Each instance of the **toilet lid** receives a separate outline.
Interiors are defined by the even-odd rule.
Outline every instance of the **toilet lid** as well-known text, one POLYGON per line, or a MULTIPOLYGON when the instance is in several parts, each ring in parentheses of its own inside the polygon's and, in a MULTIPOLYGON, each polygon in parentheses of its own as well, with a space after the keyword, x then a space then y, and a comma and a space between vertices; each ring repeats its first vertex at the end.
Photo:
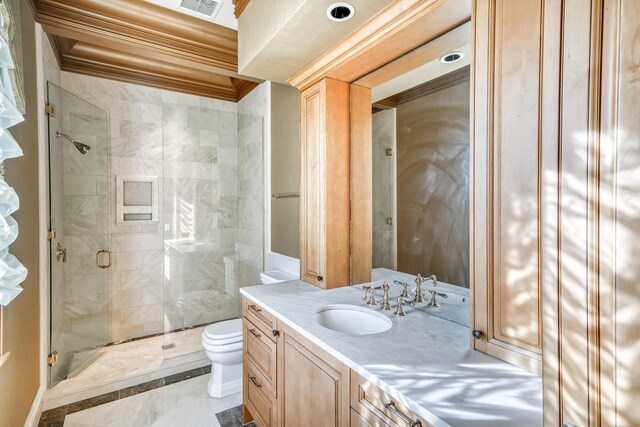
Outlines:
POLYGON ((242 319, 232 319, 226 321, 218 322, 210 325, 206 327, 204 332, 209 339, 216 340, 225 340, 238 337, 241 338, 242 334, 242 319))

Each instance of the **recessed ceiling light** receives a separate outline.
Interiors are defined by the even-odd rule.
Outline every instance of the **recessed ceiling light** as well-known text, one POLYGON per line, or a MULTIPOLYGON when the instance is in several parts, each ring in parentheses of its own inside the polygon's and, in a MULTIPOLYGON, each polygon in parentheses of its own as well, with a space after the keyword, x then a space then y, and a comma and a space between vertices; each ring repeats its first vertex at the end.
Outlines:
POLYGON ((446 64, 453 63, 460 61, 464 57, 464 53, 456 51, 448 53, 440 58, 441 62, 446 64))
POLYGON ((338 2, 330 5, 327 9, 327 16, 330 20, 338 22, 343 22, 348 20, 352 18, 355 13, 354 7, 350 4, 343 2, 338 2))

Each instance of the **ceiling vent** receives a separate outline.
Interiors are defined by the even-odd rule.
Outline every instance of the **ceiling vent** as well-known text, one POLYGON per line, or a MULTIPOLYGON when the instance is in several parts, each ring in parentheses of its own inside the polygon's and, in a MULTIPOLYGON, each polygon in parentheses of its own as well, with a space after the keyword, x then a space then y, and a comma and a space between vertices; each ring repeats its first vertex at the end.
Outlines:
POLYGON ((180 7, 199 14, 204 15, 210 18, 215 18, 219 11, 223 3, 223 0, 182 0, 180 7))

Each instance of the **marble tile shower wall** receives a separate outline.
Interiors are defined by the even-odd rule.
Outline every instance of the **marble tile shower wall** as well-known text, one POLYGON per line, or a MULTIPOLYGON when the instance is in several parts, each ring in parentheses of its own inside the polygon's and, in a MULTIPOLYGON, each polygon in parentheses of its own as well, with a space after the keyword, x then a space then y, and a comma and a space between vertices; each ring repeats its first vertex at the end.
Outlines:
POLYGON ((164 223, 169 225, 164 231, 167 244, 165 249, 164 328, 170 330, 236 317, 239 313, 237 287, 227 287, 225 281, 225 258, 234 256, 237 229, 238 195, 237 113, 235 104, 212 100, 199 100, 194 97, 186 97, 183 103, 166 101, 163 105, 164 174, 164 223))
POLYGON ((54 153, 62 154, 62 161, 56 165, 62 165, 63 213, 61 239, 68 255, 64 269, 64 300, 62 315, 65 342, 63 347, 92 348, 108 342, 107 329, 103 326, 107 323, 109 312, 108 284, 103 271, 95 268, 95 248, 108 248, 108 192, 107 185, 108 163, 108 121, 106 112, 89 105, 85 101, 62 92, 58 110, 61 114, 56 124, 61 131, 90 146, 91 150, 84 155, 80 154, 72 144, 63 139, 54 139, 51 144, 57 144, 54 153))
POLYGON ((111 273, 110 318, 110 340, 116 341, 237 316, 237 286, 250 283, 225 270, 225 265, 237 255, 239 192, 237 106, 232 103, 62 72, 61 84, 64 88, 108 111, 111 141, 109 189, 110 199, 114 199, 116 175, 154 175, 159 177, 160 212, 158 225, 119 225, 115 223, 115 203, 110 203, 111 248, 114 262, 111 273))

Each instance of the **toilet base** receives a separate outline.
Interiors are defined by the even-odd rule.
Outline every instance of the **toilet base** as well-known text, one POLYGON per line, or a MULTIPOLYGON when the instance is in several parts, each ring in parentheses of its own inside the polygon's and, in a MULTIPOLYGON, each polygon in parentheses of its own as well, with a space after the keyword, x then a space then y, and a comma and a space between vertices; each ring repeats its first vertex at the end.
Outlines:
POLYGON ((212 369, 207 389, 209 396, 216 398, 221 398, 233 394, 238 393, 242 391, 242 363, 230 365, 223 365, 212 363, 212 369))

